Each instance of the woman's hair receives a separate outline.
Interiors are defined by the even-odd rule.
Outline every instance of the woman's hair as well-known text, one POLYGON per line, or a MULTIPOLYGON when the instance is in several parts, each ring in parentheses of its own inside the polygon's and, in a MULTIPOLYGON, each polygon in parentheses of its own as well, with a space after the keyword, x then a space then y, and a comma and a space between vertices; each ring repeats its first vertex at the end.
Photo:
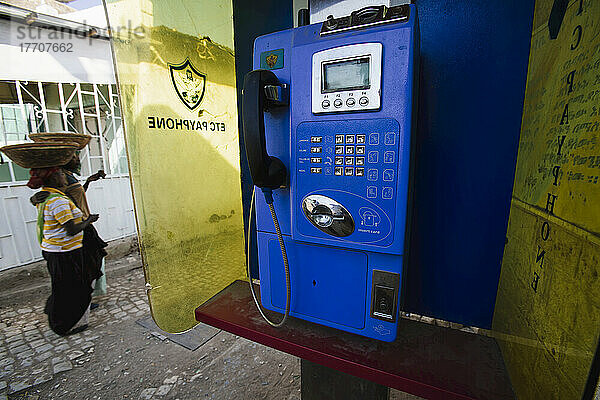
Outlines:
POLYGON ((51 167, 49 168, 32 168, 30 171, 30 178, 27 184, 27 186, 33 189, 37 189, 43 186, 47 186, 56 188, 61 186, 61 182, 60 177, 58 173, 61 169, 60 167, 51 167))

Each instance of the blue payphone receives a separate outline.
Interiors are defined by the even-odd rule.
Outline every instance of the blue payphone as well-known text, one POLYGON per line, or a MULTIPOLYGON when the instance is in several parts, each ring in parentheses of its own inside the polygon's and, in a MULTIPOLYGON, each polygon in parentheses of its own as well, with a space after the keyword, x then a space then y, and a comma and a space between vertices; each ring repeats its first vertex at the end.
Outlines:
POLYGON ((259 37, 254 46, 254 70, 245 76, 242 100, 242 117, 246 151, 253 182, 265 194, 255 198, 261 303, 263 307, 289 315, 384 341, 395 340, 407 233, 410 184, 412 135, 414 123, 419 34, 415 5, 393 6, 366 7, 347 16, 259 37))

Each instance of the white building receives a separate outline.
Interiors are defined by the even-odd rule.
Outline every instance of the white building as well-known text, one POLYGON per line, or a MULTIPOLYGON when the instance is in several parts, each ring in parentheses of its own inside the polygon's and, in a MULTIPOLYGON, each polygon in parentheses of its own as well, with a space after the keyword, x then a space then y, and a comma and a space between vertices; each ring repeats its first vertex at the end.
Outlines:
MULTIPOLYGON (((4 63, 0 71, 0 146, 28 141, 28 133, 69 130, 94 136, 89 145, 81 151, 82 179, 102 168, 106 173, 106 179, 92 183, 88 190, 88 201, 92 212, 100 214, 100 219, 95 225, 101 236, 107 241, 135 235, 135 223, 120 110, 116 88, 113 65, 103 9, 99 6, 79 12, 63 4, 43 0, 36 6, 30 1, 21 1, 27 9, 0 2, 0 58, 4 63)), ((36 223, 36 209, 29 203, 29 198, 34 192, 25 185, 29 177, 28 171, 19 167, 3 156, 0 165, 0 271, 40 260, 41 254, 35 233, 36 223)))

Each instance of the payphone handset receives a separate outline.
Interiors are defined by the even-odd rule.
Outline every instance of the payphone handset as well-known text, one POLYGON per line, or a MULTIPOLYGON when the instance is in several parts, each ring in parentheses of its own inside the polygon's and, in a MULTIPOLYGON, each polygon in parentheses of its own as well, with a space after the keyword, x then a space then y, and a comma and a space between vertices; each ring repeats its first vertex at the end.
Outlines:
POLYGON ((281 160, 275 157, 269 156, 266 149, 266 144, 264 120, 264 112, 276 107, 287 106, 284 96, 287 89, 286 84, 281 84, 273 72, 266 70, 255 70, 246 75, 244 81, 244 94, 242 100, 242 115, 244 123, 244 131, 246 147, 246 153, 253 182, 256 187, 274 189, 286 186, 287 171, 281 160))
POLYGON ((243 125, 247 155, 254 184, 263 190, 265 197, 255 197, 261 303, 265 308, 321 324, 386 341, 395 340, 399 314, 399 306, 410 199, 411 154, 418 60, 418 25, 415 5, 367 7, 340 18, 271 34, 255 39, 254 70, 245 77, 242 103, 243 125))
MULTIPOLYGON (((267 70, 255 70, 247 74, 244 80, 242 104, 242 116, 244 123, 244 133, 246 153, 250 171, 254 185, 262 189, 266 203, 270 210, 273 222, 278 239, 285 268, 286 302, 284 316, 280 322, 273 322, 262 312, 250 278, 250 287, 253 298, 263 318, 271 325, 275 327, 281 326, 286 322, 290 309, 290 299, 291 295, 289 266, 285 246, 273 204, 272 189, 281 188, 286 186, 287 171, 285 165, 278 158, 271 156, 267 153, 266 144, 264 118, 264 112, 276 107, 286 106, 287 86, 280 83, 275 74, 267 70)), ((251 277, 249 265, 250 246, 251 242, 248 238, 248 259, 247 263, 248 277, 251 277)), ((255 191, 253 190, 251 199, 250 218, 255 199, 255 191)), ((248 229, 250 233, 251 219, 250 219, 248 229)))

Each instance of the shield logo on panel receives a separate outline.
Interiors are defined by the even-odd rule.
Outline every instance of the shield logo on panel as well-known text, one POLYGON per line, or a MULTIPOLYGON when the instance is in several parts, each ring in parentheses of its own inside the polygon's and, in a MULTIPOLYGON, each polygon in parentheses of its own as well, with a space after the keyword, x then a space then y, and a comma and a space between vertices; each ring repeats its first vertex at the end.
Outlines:
POLYGON ((175 65, 173 64, 168 64, 173 86, 178 96, 185 106, 192 111, 199 106, 204 96, 206 83, 206 75, 200 72, 192 65, 188 58, 183 63, 175 65))
POLYGON ((270 54, 270 55, 266 57, 266 62, 269 67, 272 68, 276 65, 278 59, 278 55, 276 54, 270 54))

